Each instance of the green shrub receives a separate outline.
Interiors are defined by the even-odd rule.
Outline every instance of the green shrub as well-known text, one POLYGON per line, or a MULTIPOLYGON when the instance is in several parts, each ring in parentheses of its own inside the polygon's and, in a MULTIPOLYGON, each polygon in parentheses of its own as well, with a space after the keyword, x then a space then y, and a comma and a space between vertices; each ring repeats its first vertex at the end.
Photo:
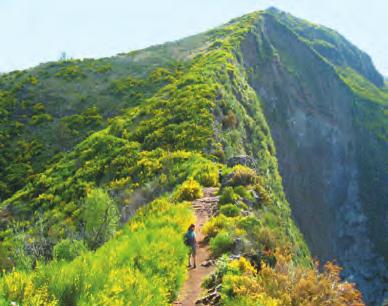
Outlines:
POLYGON ((43 113, 45 110, 45 105, 43 103, 39 102, 39 103, 34 104, 32 108, 34 113, 36 114, 43 113))
POLYGON ((150 82, 170 82, 174 81, 174 77, 171 72, 171 71, 165 68, 159 67, 158 67, 149 74, 149 78, 148 76, 150 82))
POLYGON ((111 85, 111 88, 114 93, 122 94, 125 93, 130 93, 136 90, 137 90, 141 89, 139 88, 144 85, 144 81, 140 79, 135 78, 131 76, 128 76, 128 77, 121 79, 114 80, 111 85))
POLYGON ((234 243, 233 239, 229 233, 225 231, 220 231, 215 237, 210 240, 210 248, 213 255, 213 256, 217 257, 227 252, 229 252, 233 249, 234 243))
POLYGON ((117 208, 114 202, 104 190, 100 189, 93 189, 87 196, 85 200, 84 209, 82 217, 85 224, 85 237, 90 247, 94 249, 96 248, 112 237, 118 225, 119 217, 117 208))
POLYGON ((30 271, 34 260, 33 256, 28 254, 26 250, 26 237, 25 233, 18 233, 12 240, 8 241, 3 241, 0 245, 0 267, 2 272, 9 271, 15 268, 20 271, 30 271))
POLYGON ((238 186, 234 188, 235 193, 237 194, 241 197, 249 200, 252 201, 254 200, 252 194, 243 186, 238 186))
POLYGON ((212 163, 208 163, 200 168, 197 172, 194 177, 201 185, 206 186, 206 187, 217 186, 217 185, 219 181, 219 169, 217 165, 212 163))
POLYGON ((1 244, 0 247, 0 267, 1 271, 8 271, 12 269, 13 265, 13 263, 11 259, 10 258, 10 248, 1 244))
POLYGON ((249 208, 249 206, 245 203, 241 201, 239 201, 237 205, 240 209, 244 210, 248 210, 249 208))
POLYGON ((222 229, 226 229, 230 223, 231 223, 229 218, 222 214, 212 218, 207 222, 203 225, 202 231, 206 237, 215 237, 222 229))
POLYGON ((71 80, 82 79, 86 77, 82 70, 79 66, 75 64, 71 64, 71 65, 63 67, 54 75, 57 77, 62 78, 66 80, 71 80))
POLYGON ((243 217, 238 220, 237 225, 240 228, 246 231, 251 230, 256 226, 258 226, 260 225, 260 221, 259 220, 256 216, 252 215, 244 217, 243 217))
POLYGON ((271 203, 272 202, 272 198, 269 192, 259 183, 254 186, 254 190, 257 194, 259 197, 259 202, 266 205, 271 203))
POLYGON ((257 245, 259 249, 263 249, 267 247, 268 248, 273 250, 274 249, 278 246, 285 247, 285 246, 282 242, 280 237, 276 231, 272 230, 267 227, 255 227, 256 230, 252 230, 251 233, 252 237, 251 238, 257 245))
POLYGON ((81 240, 77 240, 63 239, 54 246, 53 251, 53 255, 54 259, 59 260, 63 260, 70 261, 72 260, 81 254, 87 251, 87 249, 83 241, 81 240))
POLYGON ((220 198, 219 203, 220 204, 236 203, 238 201, 239 197, 234 191, 235 190, 231 187, 225 187, 222 191, 220 198))
POLYGON ((255 184, 257 180, 257 176, 255 171, 252 169, 242 165, 237 165, 233 167, 232 176, 229 182, 230 186, 235 186, 244 185, 244 186, 248 185, 255 184))
POLYGON ((112 70, 112 64, 108 63, 103 63, 105 64, 96 65, 98 66, 93 67, 93 71, 97 73, 102 73, 100 74, 108 72, 112 70))
POLYGON ((53 117, 49 114, 45 113, 43 114, 33 115, 31 118, 31 120, 29 122, 30 125, 38 125, 42 123, 49 122, 53 121, 53 117))
POLYGON ((195 180, 194 179, 190 179, 186 181, 178 188, 176 195, 176 198, 180 201, 191 201, 199 198, 203 196, 203 193, 201 185, 195 180))
POLYGON ((228 217, 234 217, 239 215, 240 211, 240 209, 233 204, 226 204, 220 207, 220 213, 228 217))

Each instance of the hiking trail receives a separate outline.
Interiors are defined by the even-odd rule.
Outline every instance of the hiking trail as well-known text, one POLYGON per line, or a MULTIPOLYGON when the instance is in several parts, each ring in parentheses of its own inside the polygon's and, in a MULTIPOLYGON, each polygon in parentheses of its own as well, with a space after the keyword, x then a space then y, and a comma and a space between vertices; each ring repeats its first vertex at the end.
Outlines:
POLYGON ((219 196, 214 196, 218 189, 219 188, 212 187, 208 187, 203 189, 204 194, 202 198, 193 201, 192 206, 196 214, 196 234, 198 246, 197 247, 197 256, 196 261, 197 265, 196 269, 190 268, 188 272, 188 276, 177 300, 172 304, 175 305, 189 306, 196 305, 201 305, 196 303, 197 300, 202 297, 201 292, 201 284, 208 275, 213 272, 215 268, 213 264, 206 267, 201 264, 210 259, 210 252, 208 244, 204 240, 204 236, 202 232, 202 227, 215 213, 219 199, 219 196))

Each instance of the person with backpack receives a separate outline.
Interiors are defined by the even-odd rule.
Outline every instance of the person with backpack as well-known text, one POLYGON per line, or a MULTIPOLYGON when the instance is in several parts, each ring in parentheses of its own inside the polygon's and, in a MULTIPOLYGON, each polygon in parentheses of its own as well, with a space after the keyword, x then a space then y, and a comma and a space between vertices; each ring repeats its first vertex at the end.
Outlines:
POLYGON ((195 225, 193 224, 191 224, 188 229, 184 236, 184 241, 185 245, 189 246, 190 248, 188 266, 190 269, 191 265, 191 257, 193 260, 193 267, 195 270, 196 266, 196 249, 197 245, 196 238, 195 229, 195 225))

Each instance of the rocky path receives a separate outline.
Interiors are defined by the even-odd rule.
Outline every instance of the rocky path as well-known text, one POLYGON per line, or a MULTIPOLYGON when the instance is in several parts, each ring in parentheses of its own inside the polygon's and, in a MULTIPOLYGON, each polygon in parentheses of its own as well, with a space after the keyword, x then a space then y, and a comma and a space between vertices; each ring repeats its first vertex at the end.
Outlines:
MULTIPOLYGON (((196 214, 196 233, 198 245, 197 250, 197 269, 189 269, 189 275, 184 285, 181 293, 177 301, 172 304, 175 305, 180 305, 187 306, 196 305, 197 300, 201 297, 201 284, 207 275, 214 271, 214 265, 207 266, 201 265, 210 259, 210 252, 209 247, 204 240, 204 236, 202 230, 203 225, 213 216, 218 204, 219 197, 214 195, 218 189, 213 187, 204 188, 204 195, 203 197, 192 202, 192 206, 196 214)), ((197 305, 202 305, 198 301, 197 305)))

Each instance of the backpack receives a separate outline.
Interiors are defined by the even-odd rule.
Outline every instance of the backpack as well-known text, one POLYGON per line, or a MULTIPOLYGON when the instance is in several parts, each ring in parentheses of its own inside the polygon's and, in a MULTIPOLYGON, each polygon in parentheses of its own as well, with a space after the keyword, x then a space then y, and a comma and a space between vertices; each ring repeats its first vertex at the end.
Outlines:
POLYGON ((184 236, 184 244, 187 246, 192 246, 194 241, 194 237, 193 232, 187 231, 184 236))

